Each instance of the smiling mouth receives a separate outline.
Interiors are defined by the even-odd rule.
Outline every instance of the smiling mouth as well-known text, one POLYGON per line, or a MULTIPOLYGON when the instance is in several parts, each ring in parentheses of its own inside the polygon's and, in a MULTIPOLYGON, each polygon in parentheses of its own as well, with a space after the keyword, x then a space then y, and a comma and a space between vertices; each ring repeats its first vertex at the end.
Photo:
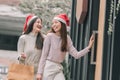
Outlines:
POLYGON ((37 26, 37 28, 41 29, 41 26, 37 26))

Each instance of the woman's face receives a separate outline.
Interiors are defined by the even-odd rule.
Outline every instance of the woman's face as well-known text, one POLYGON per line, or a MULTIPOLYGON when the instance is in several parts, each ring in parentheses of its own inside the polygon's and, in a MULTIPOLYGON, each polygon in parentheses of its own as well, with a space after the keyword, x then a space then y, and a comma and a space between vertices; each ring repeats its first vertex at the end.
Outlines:
POLYGON ((35 22, 33 26, 33 31, 37 32, 41 32, 40 31, 42 27, 42 23, 41 19, 38 18, 35 22))
POLYGON ((59 32, 60 32, 61 28, 61 23, 57 20, 53 20, 52 23, 52 28, 56 33, 59 32))

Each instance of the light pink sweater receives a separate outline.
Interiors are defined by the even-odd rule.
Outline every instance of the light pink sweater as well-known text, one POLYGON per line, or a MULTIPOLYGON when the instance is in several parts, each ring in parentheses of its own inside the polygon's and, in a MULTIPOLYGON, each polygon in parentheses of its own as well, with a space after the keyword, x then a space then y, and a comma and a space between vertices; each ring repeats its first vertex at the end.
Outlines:
MULTIPOLYGON (((43 74, 44 68, 46 61, 47 60, 48 60, 58 63, 62 63, 64 61, 66 54, 66 52, 62 52, 60 48, 61 48, 61 40, 60 36, 58 36, 53 33, 48 33, 44 41, 44 46, 43 47, 42 54, 39 65, 38 70, 38 74, 43 74)), ((74 47, 71 40, 70 36, 67 36, 68 44, 68 53, 73 56, 73 57, 77 59, 83 56, 89 52, 89 50, 87 46, 85 49, 84 49, 78 52, 74 47)))

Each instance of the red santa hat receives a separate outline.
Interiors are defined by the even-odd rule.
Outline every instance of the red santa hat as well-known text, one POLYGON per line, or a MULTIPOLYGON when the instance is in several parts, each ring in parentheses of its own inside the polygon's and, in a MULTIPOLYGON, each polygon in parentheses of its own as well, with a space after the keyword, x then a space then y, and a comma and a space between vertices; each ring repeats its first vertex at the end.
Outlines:
POLYGON ((62 14, 60 14, 54 17, 53 19, 56 20, 60 21, 66 24, 66 26, 69 26, 69 20, 68 16, 64 13, 62 14))
POLYGON ((27 15, 24 25, 23 32, 25 32, 26 31, 28 26, 34 18, 38 17, 33 15, 35 14, 30 14, 28 15, 27 15))

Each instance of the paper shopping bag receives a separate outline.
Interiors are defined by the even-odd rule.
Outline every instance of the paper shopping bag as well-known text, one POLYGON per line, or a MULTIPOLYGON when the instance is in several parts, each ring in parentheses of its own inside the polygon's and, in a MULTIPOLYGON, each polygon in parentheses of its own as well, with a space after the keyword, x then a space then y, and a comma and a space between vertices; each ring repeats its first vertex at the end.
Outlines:
POLYGON ((13 63, 9 66, 8 71, 7 79, 10 80, 33 80, 34 76, 34 67, 29 65, 20 64, 14 63, 13 63))

